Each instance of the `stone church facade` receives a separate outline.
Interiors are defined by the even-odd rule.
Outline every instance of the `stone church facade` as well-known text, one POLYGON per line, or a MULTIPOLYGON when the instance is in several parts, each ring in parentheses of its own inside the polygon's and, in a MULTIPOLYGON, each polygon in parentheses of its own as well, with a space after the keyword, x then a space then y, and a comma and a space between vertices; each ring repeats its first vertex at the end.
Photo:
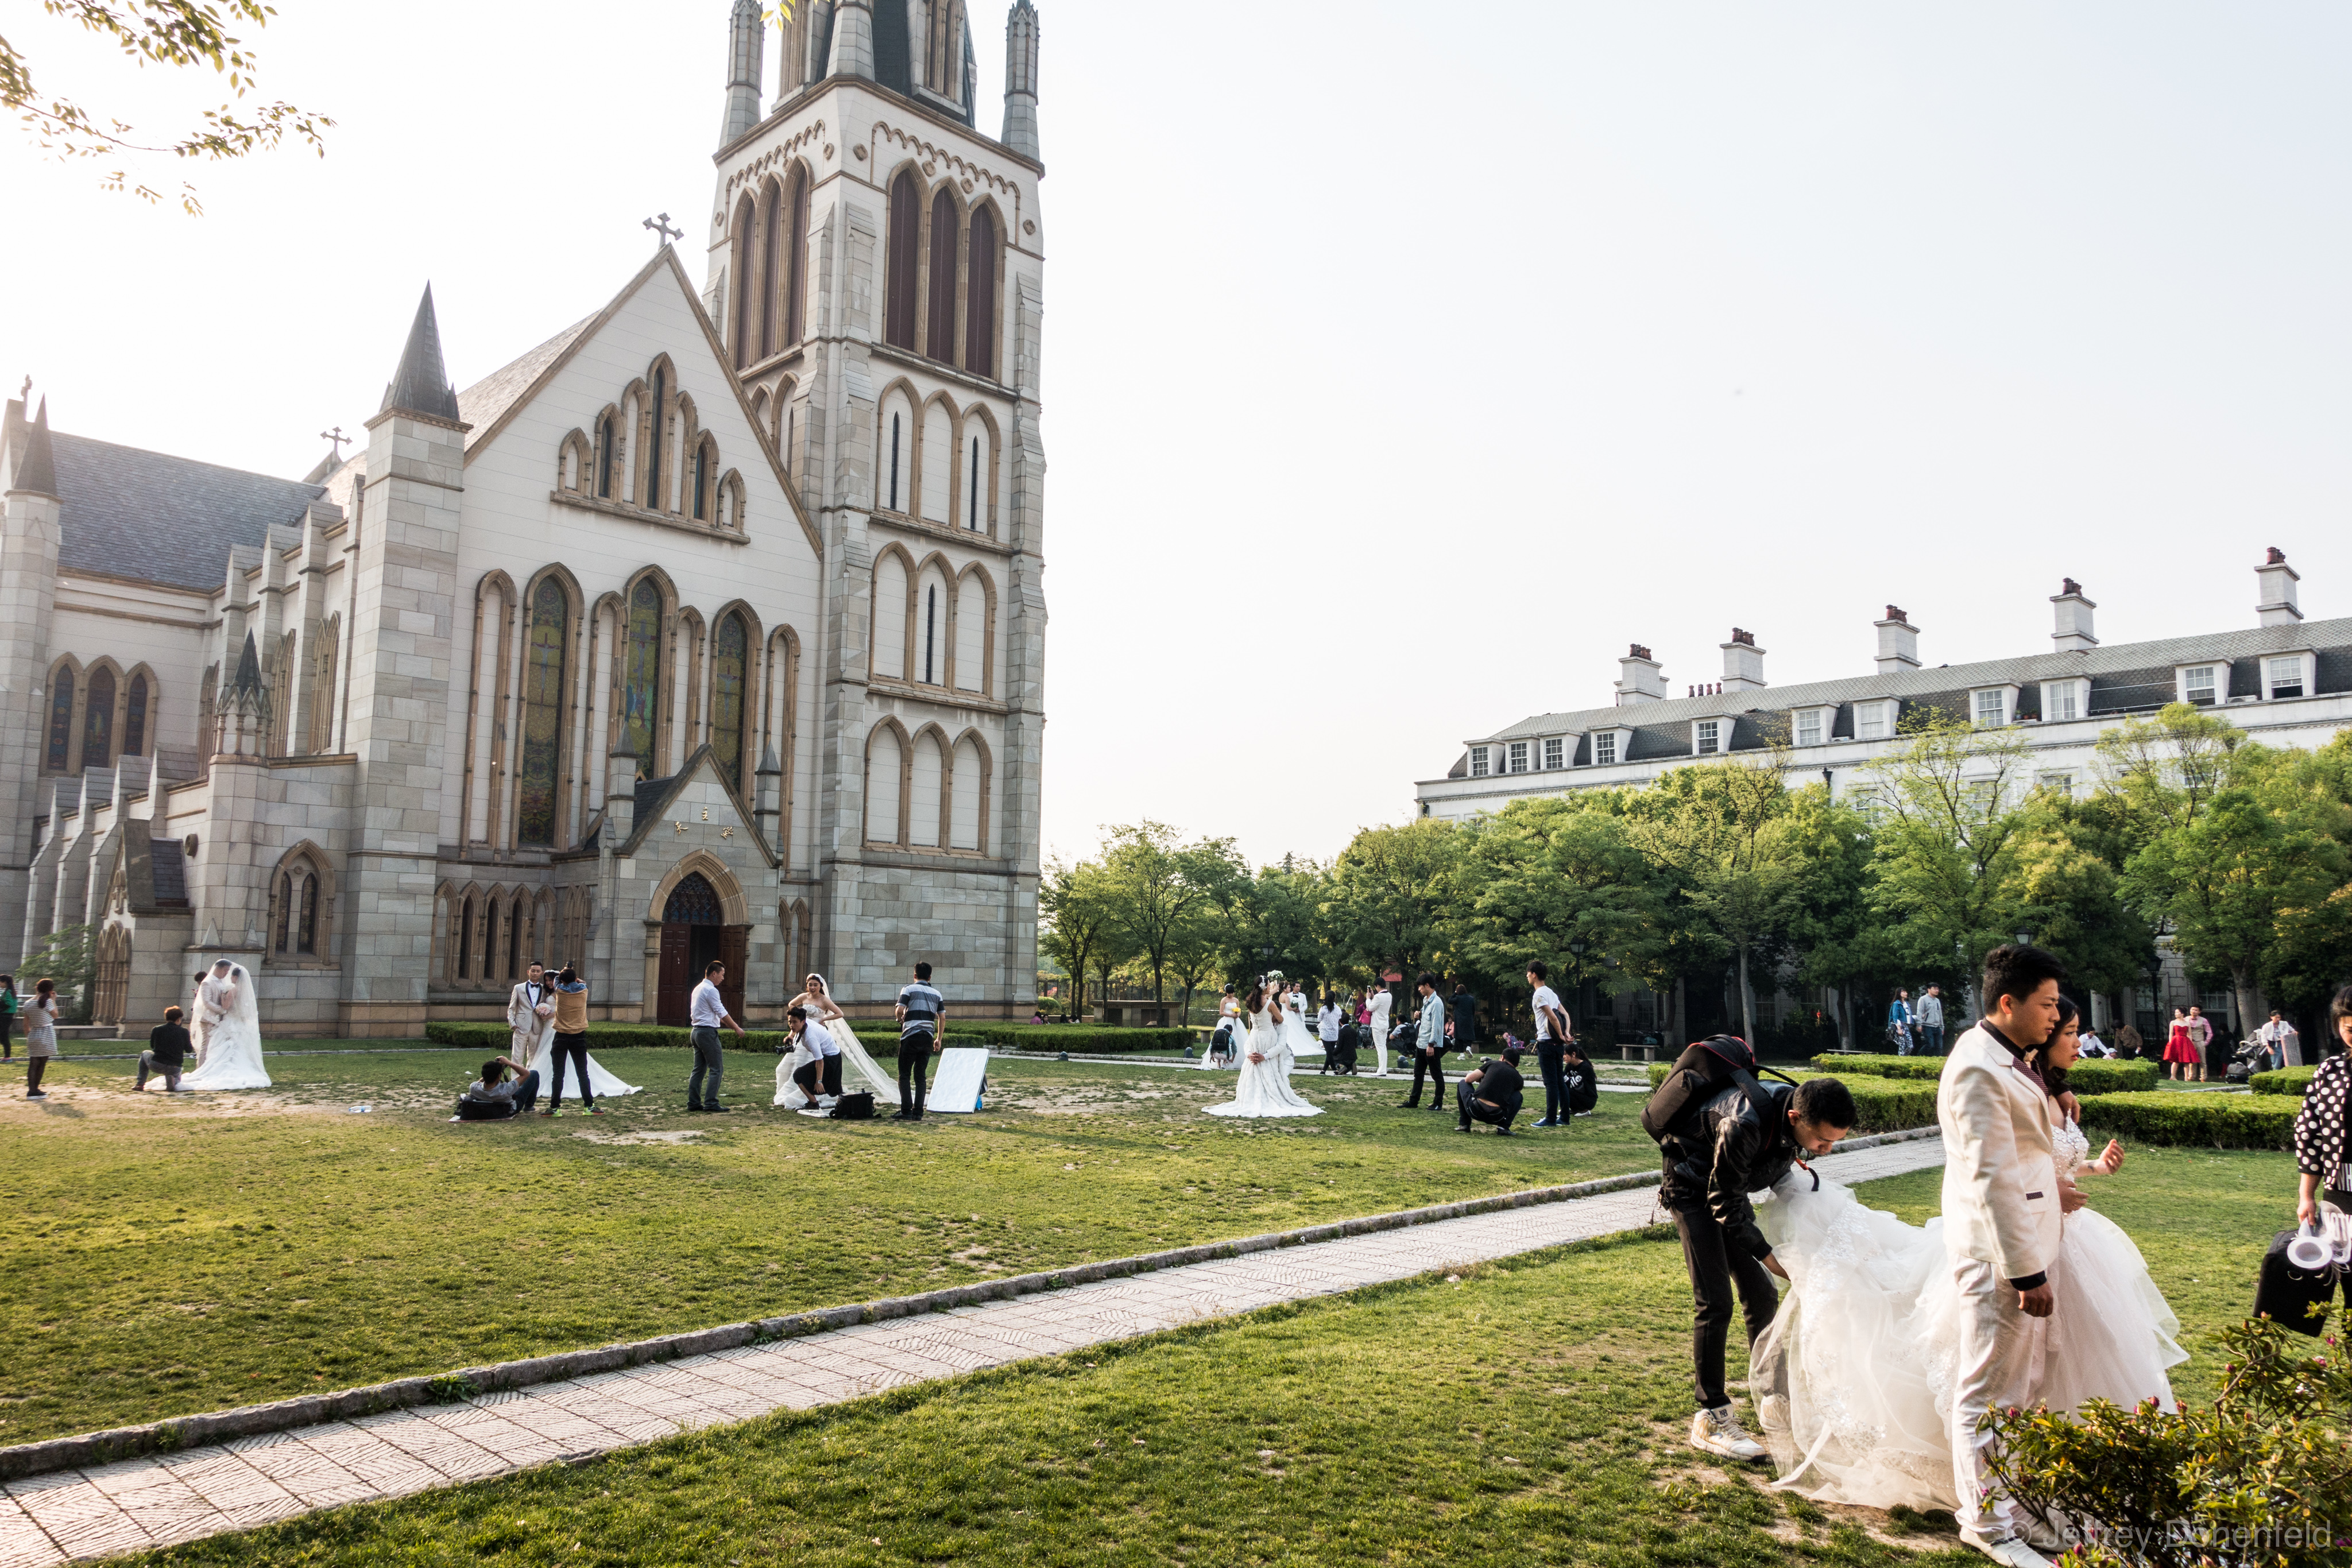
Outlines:
POLYGON ((667 247, 593 314, 462 393, 449 385, 429 288, 363 446, 290 482, 53 431, 47 403, 0 414, 0 924, 25 954, 84 926, 97 944, 96 1019, 142 1030, 218 956, 249 967, 274 1035, 414 1036, 431 1019, 494 1017, 529 959, 582 966, 597 1018, 683 1021, 686 990, 709 958, 726 958, 738 1016, 772 1021, 813 967, 855 1013, 886 1013, 910 965, 927 959, 961 1016, 1025 1016, 1034 997, 1044 643, 1037 14, 1027 0, 1012 8, 1003 136, 977 131, 963 0, 817 0, 794 8, 766 108, 768 37, 755 0, 736 0, 705 274, 698 287, 667 247))

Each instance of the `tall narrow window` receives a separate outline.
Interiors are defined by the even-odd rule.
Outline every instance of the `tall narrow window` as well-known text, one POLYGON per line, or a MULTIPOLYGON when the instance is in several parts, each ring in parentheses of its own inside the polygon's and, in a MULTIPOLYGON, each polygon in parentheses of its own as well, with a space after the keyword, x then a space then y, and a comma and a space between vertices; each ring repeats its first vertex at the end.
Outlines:
POLYGON ((761 259, 760 296, 760 350, 762 358, 775 353, 781 345, 778 340, 778 293, 781 286, 780 265, 782 255, 783 212, 777 190, 772 183, 763 194, 764 214, 761 227, 761 259))
POLYGON ((923 684, 935 684, 935 654, 938 605, 938 588, 934 586, 927 589, 924 626, 923 684))
POLYGON ((551 578, 541 583, 532 600, 524 683, 524 701, 518 807, 518 841, 529 846, 553 846, 557 833, 558 776, 568 642, 568 601, 562 585, 551 578))
POLYGON ((509 978, 520 978, 522 974, 521 955, 521 942, 523 932, 523 913, 521 900, 518 898, 509 904, 506 913, 507 947, 504 975, 509 978))
POLYGON ((966 493, 968 510, 967 528, 977 530, 980 527, 981 444, 978 436, 974 435, 970 442, 970 476, 966 493))
POLYGON ((639 777, 650 777, 660 706, 660 674, 663 609, 659 591, 649 578, 640 581, 631 597, 627 623, 624 678, 623 732, 625 742, 638 759, 639 777))
POLYGON ((289 949, 289 930, 293 916, 292 904, 296 895, 295 883, 290 874, 281 874, 272 945, 273 952, 282 956, 289 949))
POLYGON ((297 938, 297 952, 305 955, 314 955, 317 948, 319 880, 315 873, 308 873, 302 878, 297 938))
POLYGON ((82 752, 83 768, 106 768, 112 765, 113 711, 117 687, 112 672, 102 667, 92 674, 89 681, 82 752))
POLYGON ((667 405, 665 371, 656 368, 652 383, 651 406, 645 470, 644 504, 648 510, 664 510, 661 470, 667 405))
POLYGON ((957 342, 956 325, 961 218, 950 187, 943 183, 931 205, 926 354, 935 361, 953 364, 957 342))
POLYGON ((804 270, 810 211, 810 192, 806 169, 795 165, 788 190, 789 225, 787 231, 788 249, 782 267, 783 342, 786 346, 801 341, 804 334, 805 294, 804 270))
POLYGON ((143 674, 133 677, 129 690, 123 740, 121 755, 144 755, 149 693, 148 678, 143 674))
POLYGON ((705 445, 698 447, 694 462, 692 515, 697 520, 709 520, 708 499, 709 474, 709 447, 705 445))
POLYGON ((903 444, 901 415, 895 413, 891 416, 888 457, 887 509, 899 510, 900 457, 903 444))
POLYGON ((740 791, 745 789, 743 726, 748 635, 741 615, 731 612, 721 621, 713 637, 710 746, 721 773, 740 791))
POLYGON ((920 232, 921 204, 914 172, 906 169, 894 181, 890 193, 885 321, 886 340, 891 345, 911 350, 916 347, 916 321, 918 311, 918 276, 921 259, 920 232))
POLYGON ((596 494, 600 498, 610 499, 613 494, 613 480, 617 460, 614 421, 608 415, 599 420, 596 494))
POLYGON ((732 341, 735 364, 740 369, 751 364, 753 355, 753 323, 755 207, 748 193, 738 204, 735 225, 734 313, 732 341))
POLYGON ((467 897, 462 907, 459 920, 458 937, 455 958, 455 977, 461 980, 470 977, 474 927, 474 908, 471 899, 467 897))
POLYGON ((996 221, 992 211, 983 205, 973 212, 970 230, 964 367, 973 373, 996 380, 994 332, 997 295, 996 271, 998 248, 996 221))

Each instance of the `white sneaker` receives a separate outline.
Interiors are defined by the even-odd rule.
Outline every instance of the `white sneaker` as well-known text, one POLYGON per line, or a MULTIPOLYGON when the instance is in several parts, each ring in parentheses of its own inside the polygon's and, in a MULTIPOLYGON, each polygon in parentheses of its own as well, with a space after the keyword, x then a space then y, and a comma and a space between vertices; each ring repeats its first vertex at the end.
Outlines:
POLYGON ((819 1109, 829 1109, 838 1104, 838 1097, 825 1095, 819 1097, 815 1103, 819 1109))
POLYGON ((2018 1535, 2030 1545, 2046 1554, 2063 1554, 2074 1544, 2068 1534, 2059 1526, 2030 1514, 2024 1514, 2019 1527, 2018 1535))
POLYGON ((1995 1541, 1963 1527, 1959 1533, 1961 1542, 1996 1562, 2012 1568, 2054 1568, 2049 1559, 2021 1537, 2013 1536, 1995 1541))
POLYGON ((1767 1457, 1764 1448, 1745 1434, 1735 1406, 1729 1405, 1699 1411, 1694 1417, 1689 1438, 1693 1447, 1717 1456, 1745 1461, 1759 1460, 1767 1457))

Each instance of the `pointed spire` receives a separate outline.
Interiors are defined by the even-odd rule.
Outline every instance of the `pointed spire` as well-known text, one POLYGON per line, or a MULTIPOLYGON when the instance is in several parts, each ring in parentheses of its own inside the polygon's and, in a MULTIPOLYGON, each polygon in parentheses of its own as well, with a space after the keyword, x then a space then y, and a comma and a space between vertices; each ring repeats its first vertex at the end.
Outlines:
POLYGON ((1037 114, 1040 39, 1039 17, 1031 0, 1015 0, 1008 17, 1005 57, 1006 69, 1003 131, 1000 139, 1006 147, 1034 162, 1042 162, 1037 114))
POLYGON ((257 646, 253 633, 248 630, 231 686, 231 694, 251 693, 257 697, 263 693, 263 687, 257 646))
POLYGON ((446 377, 431 287, 427 283, 394 380, 388 386, 381 412, 402 411, 454 423, 461 420, 457 397, 446 377))
POLYGON ((751 131, 760 121, 760 90, 762 78, 765 32, 760 0, 736 0, 730 22, 730 76, 720 145, 728 146, 751 131))
POLYGON ((874 18, 868 0, 838 0, 833 28, 832 51, 827 75, 857 77, 872 80, 876 76, 874 18))
POLYGON ((10 489, 58 498, 52 444, 44 397, 30 428, 26 446, 10 489))

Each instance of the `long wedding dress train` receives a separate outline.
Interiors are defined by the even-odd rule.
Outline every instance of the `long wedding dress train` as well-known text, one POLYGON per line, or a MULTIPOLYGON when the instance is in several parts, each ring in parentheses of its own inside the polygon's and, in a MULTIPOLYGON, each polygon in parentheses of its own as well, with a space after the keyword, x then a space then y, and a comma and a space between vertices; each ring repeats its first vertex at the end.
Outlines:
MULTIPOLYGON (((552 1095, 555 1068, 553 1043, 555 1033, 551 1020, 538 1038, 524 1063, 525 1069, 540 1071, 541 1095, 552 1095)), ((588 1089, 594 1099, 625 1097, 641 1092, 641 1087, 625 1082, 603 1066, 591 1055, 583 1054, 587 1069, 588 1089)), ((564 1091, 568 1094, 578 1094, 577 1077, 568 1058, 565 1063, 564 1091)))
MULTIPOLYGON (((1881 1508, 1951 1509, 1956 1506, 1948 1418, 1956 1375, 1959 1301, 1938 1218, 1917 1228, 1858 1202, 1851 1189, 1824 1177, 1816 1191, 1801 1167, 1784 1179, 1759 1212, 1775 1254, 1792 1281, 1774 1322, 1751 1350, 1750 1375, 1762 1437, 1780 1478, 1774 1486, 1821 1500, 1881 1508)), ((2188 1358, 2177 1341, 2179 1324, 2128 1234, 2087 1207, 2063 1218, 2060 1250, 2048 1271, 2057 1301, 2049 1332, 2040 1403, 2067 1413, 2097 1397, 2128 1408, 2149 1397, 2174 1404, 2166 1369, 2188 1358)), ((2088 1164, 2088 1142, 2071 1122, 2055 1134, 2058 1171, 2071 1176, 2088 1164)))
POLYGON ((233 965, 227 981, 230 991, 226 1015, 204 1031, 201 1063, 182 1078, 182 1091, 228 1091, 271 1087, 272 1082, 265 1067, 252 977, 243 966, 233 965))
POLYGON ((1290 1086, 1289 1073, 1296 1056, 1296 1041, 1303 1033, 1297 1019, 1286 1013, 1277 1026, 1270 1008, 1251 1015, 1251 1031, 1242 1049, 1234 1100, 1204 1108, 1208 1114, 1236 1118, 1296 1118, 1320 1115, 1323 1111, 1302 1099, 1290 1086), (1255 1052, 1265 1060, 1254 1063, 1248 1058, 1255 1052))
MULTIPOLYGON (((811 1028, 824 1028, 839 1049, 843 1062, 843 1087, 845 1092, 871 1091, 878 1105, 886 1103, 894 1106, 900 1104, 896 1082, 885 1074, 845 1021, 837 1030, 812 1022, 811 1028)), ((792 1076, 801 1067, 815 1058, 804 1041, 781 1060, 776 1072, 773 1105, 797 1111, 811 1108, 811 1102, 792 1076)))

